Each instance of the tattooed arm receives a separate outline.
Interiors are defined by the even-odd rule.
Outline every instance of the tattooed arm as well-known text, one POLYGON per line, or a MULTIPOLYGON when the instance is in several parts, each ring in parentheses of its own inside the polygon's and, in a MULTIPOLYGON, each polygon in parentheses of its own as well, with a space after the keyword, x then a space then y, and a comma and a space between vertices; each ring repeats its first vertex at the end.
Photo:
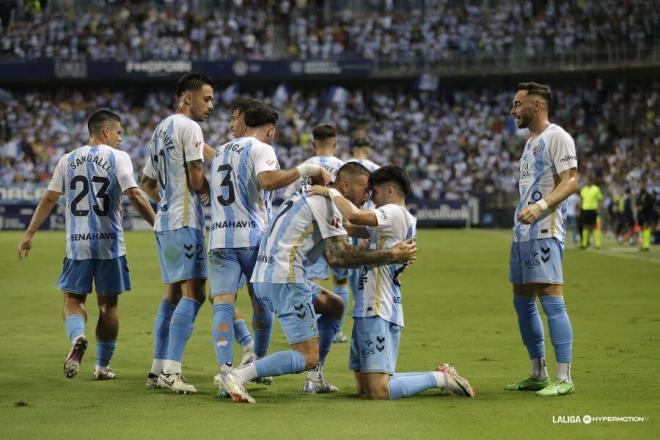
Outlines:
POLYGON ((346 235, 331 237, 325 240, 325 246, 324 255, 329 265, 333 267, 357 267, 363 265, 380 265, 394 263, 398 262, 402 263, 414 261, 416 253, 416 244, 412 241, 402 241, 392 248, 386 249, 370 250, 353 246, 349 244, 346 235))

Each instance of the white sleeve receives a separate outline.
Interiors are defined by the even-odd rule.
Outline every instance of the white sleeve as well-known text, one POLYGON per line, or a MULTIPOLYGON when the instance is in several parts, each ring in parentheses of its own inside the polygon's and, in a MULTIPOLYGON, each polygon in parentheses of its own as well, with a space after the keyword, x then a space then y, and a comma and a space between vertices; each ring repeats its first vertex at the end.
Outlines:
POLYGON ((332 201, 322 196, 312 196, 306 199, 311 211, 318 226, 322 238, 325 239, 335 236, 347 235, 347 231, 342 227, 342 218, 341 214, 332 201))
MULTIPOLYGON (((122 192, 126 191, 128 189, 137 187, 133 174, 133 166, 130 158, 128 154, 122 151, 121 151, 116 154, 116 168, 117 180, 122 192)), ((150 164, 150 161, 146 162, 150 164)))
POLYGON ((370 209, 376 216, 378 225, 371 228, 378 230, 383 235, 391 235, 395 224, 399 224, 401 222, 403 214, 403 210, 398 206, 390 204, 391 205, 385 205, 378 208, 370 209))
POLYGON ((57 192, 61 194, 65 192, 65 179, 66 159, 67 155, 63 155, 59 160, 47 189, 51 191, 57 192))
POLYGON ((188 162, 199 160, 203 160, 203 155, 204 143, 203 134, 200 126, 193 121, 187 121, 187 123, 181 126, 180 137, 183 147, 185 161, 188 162))
POLYGON ((146 161, 143 170, 143 174, 149 178, 153 180, 157 180, 157 175, 156 171, 153 167, 151 155, 150 154, 146 161))
POLYGON ((575 143, 571 136, 565 132, 561 131, 552 137, 549 147, 549 152, 551 161, 557 173, 560 174, 565 171, 572 168, 577 168, 577 161, 575 143))
POLYGON ((257 176, 261 173, 267 171, 271 171, 278 170, 280 167, 274 151, 272 147, 266 144, 260 144, 258 149, 256 150, 254 158, 254 165, 255 175, 257 176))

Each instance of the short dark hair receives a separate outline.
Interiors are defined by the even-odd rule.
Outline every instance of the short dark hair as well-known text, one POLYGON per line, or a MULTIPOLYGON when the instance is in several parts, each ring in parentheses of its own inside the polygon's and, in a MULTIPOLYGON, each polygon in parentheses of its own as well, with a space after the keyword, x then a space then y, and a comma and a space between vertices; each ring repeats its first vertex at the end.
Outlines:
POLYGON ((279 114, 274 110, 260 103, 259 105, 249 109, 244 113, 244 117, 246 126, 253 128, 269 124, 275 124, 279 118, 279 114))
POLYGON ((548 85, 532 82, 525 82, 517 84, 517 91, 523 90, 527 91, 528 95, 534 95, 540 97, 546 101, 548 108, 550 108, 552 101, 552 93, 550 88, 548 85))
POLYGON ((327 124, 320 124, 313 128, 312 132, 313 138, 316 142, 318 140, 320 141, 336 137, 336 131, 333 125, 327 124))
POLYGON ((215 89, 213 82, 210 78, 201 73, 197 72, 190 72, 179 78, 176 88, 177 97, 179 97, 187 91, 193 91, 198 90, 204 85, 208 85, 215 89))
POLYGON ((407 174, 401 167, 393 165, 387 165, 376 170, 370 175, 369 182, 369 188, 373 189, 374 186, 378 184, 389 183, 394 183, 405 197, 409 194, 411 185, 409 176, 407 174))
POLYGON ((354 176, 361 175, 365 175, 369 177, 371 173, 365 166, 356 161, 350 161, 345 163, 339 169, 336 174, 336 181, 340 180, 344 174, 348 174, 354 176))
POLYGON ((355 138, 352 142, 351 149, 368 147, 372 148, 372 145, 369 139, 365 136, 360 136, 355 138))
POLYGON ((246 98, 238 101, 234 103, 231 110, 232 112, 237 111, 244 115, 250 110, 259 106, 264 105, 261 101, 253 98, 246 98))
POLYGON ((98 133, 101 128, 109 121, 115 121, 121 123, 121 119, 119 115, 115 113, 110 110, 102 108, 95 111, 91 114, 89 118, 87 123, 89 134, 93 136, 94 134, 98 133))

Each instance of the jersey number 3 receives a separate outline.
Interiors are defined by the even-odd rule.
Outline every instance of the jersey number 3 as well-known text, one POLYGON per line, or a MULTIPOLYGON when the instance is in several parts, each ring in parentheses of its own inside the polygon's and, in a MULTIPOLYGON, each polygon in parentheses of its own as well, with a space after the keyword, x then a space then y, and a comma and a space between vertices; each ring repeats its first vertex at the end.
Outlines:
POLYGON ((217 170, 219 173, 226 172, 226 173, 222 179, 220 186, 220 194, 217 198, 218 202, 223 206, 228 206, 235 202, 235 192, 233 182, 231 181, 232 169, 231 165, 227 164, 221 164, 217 170), (222 188, 227 188, 227 197, 224 197, 222 188))

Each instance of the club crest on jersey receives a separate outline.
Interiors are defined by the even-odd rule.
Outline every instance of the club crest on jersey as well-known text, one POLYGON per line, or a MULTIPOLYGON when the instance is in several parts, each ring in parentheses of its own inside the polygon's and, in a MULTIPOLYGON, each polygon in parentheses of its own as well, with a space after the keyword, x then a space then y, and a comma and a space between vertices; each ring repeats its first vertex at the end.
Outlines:
POLYGON ((331 221, 330 219, 330 223, 334 228, 338 228, 337 229, 342 227, 342 223, 340 218, 336 217, 332 217, 331 221))

